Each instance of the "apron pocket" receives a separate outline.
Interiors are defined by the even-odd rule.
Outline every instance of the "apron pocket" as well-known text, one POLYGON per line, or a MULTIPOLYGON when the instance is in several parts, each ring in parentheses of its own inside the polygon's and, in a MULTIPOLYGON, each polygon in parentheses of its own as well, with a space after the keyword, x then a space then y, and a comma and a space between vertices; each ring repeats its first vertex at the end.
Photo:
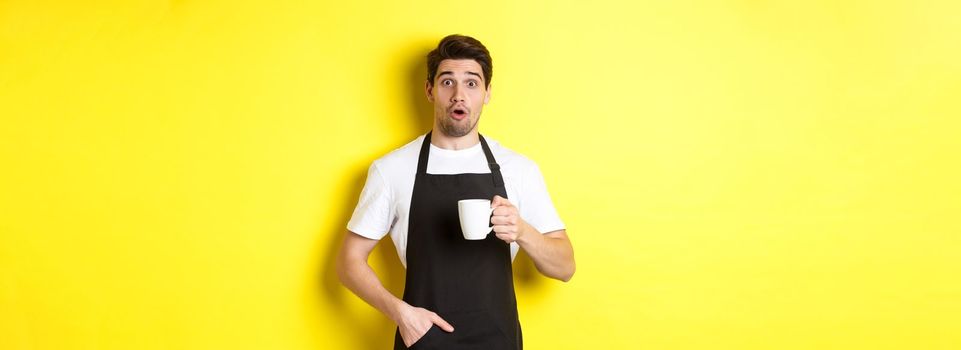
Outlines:
POLYGON ((409 349, 421 349, 425 350, 430 349, 439 349, 436 347, 432 346, 436 337, 442 335, 437 333, 447 333, 442 330, 436 325, 432 325, 424 335, 413 344, 411 346, 409 349))
POLYGON ((448 313, 440 316, 453 325, 455 329, 453 333, 447 333, 442 330, 437 342, 438 348, 474 349, 494 350, 499 349, 509 349, 509 339, 505 336, 501 326, 496 323, 494 318, 485 310, 475 310, 469 311, 448 313))

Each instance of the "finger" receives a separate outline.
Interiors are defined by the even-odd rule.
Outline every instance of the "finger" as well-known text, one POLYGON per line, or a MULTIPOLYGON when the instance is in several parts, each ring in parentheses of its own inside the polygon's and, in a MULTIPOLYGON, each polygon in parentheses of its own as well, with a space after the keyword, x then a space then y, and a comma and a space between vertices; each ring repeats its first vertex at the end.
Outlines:
POLYGON ((495 225, 492 228, 492 232, 493 230, 495 234, 509 234, 516 233, 516 226, 512 225, 495 225))
POLYGON ((500 207, 496 207, 492 213, 492 215, 497 216, 507 216, 514 215, 516 212, 514 207, 510 206, 498 206, 500 207))
POLYGON ((510 205, 510 202, 505 198, 498 195, 495 195, 492 200, 492 207, 496 207, 504 205, 510 205))
POLYGON ((453 326, 451 325, 439 316, 435 314, 431 317, 433 323, 437 325, 443 330, 447 332, 453 332, 454 330, 453 326))
POLYGON ((508 216, 492 216, 491 221, 492 225, 513 225, 515 222, 514 217, 508 216))

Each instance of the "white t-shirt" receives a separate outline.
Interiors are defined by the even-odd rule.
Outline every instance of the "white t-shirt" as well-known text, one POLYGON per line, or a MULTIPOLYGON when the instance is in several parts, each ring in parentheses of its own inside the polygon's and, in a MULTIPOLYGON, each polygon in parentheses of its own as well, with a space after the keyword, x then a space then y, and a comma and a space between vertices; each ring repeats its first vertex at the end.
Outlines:
MULTIPOLYGON (((424 135, 374 161, 369 169, 366 182, 358 203, 347 226, 350 231, 370 239, 381 239, 389 232, 402 263, 406 268, 406 251, 410 205, 420 149, 424 139, 424 135)), ((500 145, 497 141, 486 138, 492 153, 500 167, 509 201, 518 208, 520 217, 542 234, 566 228, 554 208, 539 168, 533 161, 500 145)), ((470 148, 459 150, 449 150, 430 145, 427 174, 491 173, 480 142, 470 148)), ((515 257, 518 250, 518 243, 511 243, 511 257, 515 257)))

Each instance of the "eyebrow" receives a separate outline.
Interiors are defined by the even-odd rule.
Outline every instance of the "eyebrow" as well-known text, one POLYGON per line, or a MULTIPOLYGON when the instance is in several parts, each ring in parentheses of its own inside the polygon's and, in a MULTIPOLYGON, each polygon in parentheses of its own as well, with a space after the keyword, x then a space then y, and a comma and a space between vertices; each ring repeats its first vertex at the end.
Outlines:
MULTIPOLYGON (((436 76, 439 78, 445 75, 453 75, 453 72, 451 71, 442 71, 441 73, 436 76)), ((475 72, 469 71, 466 74, 473 75, 479 78, 483 81, 483 77, 479 74, 475 72)))

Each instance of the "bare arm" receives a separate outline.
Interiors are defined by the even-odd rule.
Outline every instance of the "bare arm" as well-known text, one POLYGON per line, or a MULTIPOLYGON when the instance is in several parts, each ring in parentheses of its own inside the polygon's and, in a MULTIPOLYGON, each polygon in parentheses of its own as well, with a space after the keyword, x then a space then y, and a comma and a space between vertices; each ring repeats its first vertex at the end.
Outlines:
POLYGON ((341 282, 356 295, 394 321, 398 326, 406 346, 410 346, 424 335, 433 324, 437 324, 440 328, 448 332, 453 332, 453 327, 435 313, 425 309, 412 306, 390 293, 383 285, 367 261, 378 241, 366 238, 355 233, 347 231, 336 261, 336 268, 338 276, 341 282))
POLYGON ((397 310, 403 302, 384 288, 381 282, 367 262, 368 258, 378 241, 366 238, 347 230, 344 241, 337 258, 337 273, 341 282, 356 295, 391 319, 396 319, 397 310))
POLYGON ((521 248, 526 252, 540 272, 546 276, 566 282, 572 278, 575 271, 575 265, 572 246, 569 240, 565 230, 552 231, 551 233, 542 234, 529 225, 525 225, 531 230, 520 236, 517 242, 521 248))
POLYGON ((492 219, 496 236, 506 242, 516 242, 530 257, 538 271, 546 276, 566 282, 572 278, 575 271, 573 248, 564 229, 542 234, 519 217, 518 210, 506 199, 496 195, 492 201, 492 205, 495 209, 492 219))

